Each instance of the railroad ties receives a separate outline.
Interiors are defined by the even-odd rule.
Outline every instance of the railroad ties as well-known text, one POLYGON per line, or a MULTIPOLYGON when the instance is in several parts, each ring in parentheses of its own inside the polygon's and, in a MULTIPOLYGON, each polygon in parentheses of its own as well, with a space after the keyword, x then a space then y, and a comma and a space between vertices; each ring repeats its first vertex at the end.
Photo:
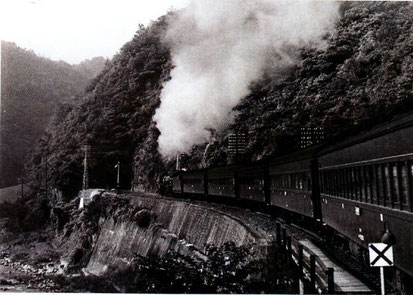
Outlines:
POLYGON ((276 239, 279 245, 286 250, 288 259, 294 261, 298 268, 300 280, 300 294, 310 293, 347 294, 373 294, 376 293, 365 284, 354 276, 331 260, 323 251, 309 240, 305 238, 295 238, 289 235, 286 228, 277 223, 276 239))

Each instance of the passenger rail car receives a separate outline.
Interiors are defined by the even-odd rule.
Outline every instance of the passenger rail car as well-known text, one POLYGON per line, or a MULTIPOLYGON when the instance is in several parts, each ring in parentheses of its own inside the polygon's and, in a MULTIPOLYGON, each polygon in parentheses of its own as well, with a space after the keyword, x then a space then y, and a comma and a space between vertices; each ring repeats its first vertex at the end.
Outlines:
POLYGON ((208 185, 208 195, 213 196, 225 197, 234 198, 238 197, 237 182, 237 173, 236 175, 237 167, 235 166, 226 166, 222 167, 213 168, 209 169, 207 173, 208 185))
POLYGON ((256 203, 261 207, 279 208, 311 218, 318 225, 320 221, 345 237, 351 244, 366 248, 368 243, 376 243, 382 241, 394 245, 395 266, 413 278, 413 112, 355 137, 332 146, 319 147, 286 156, 273 158, 247 165, 229 166, 201 170, 182 172, 173 177, 173 192, 184 194, 229 198, 240 204, 256 203))
POLYGON ((305 216, 321 220, 321 207, 319 203, 319 193, 317 169, 317 161, 315 157, 315 151, 314 149, 307 152, 294 154, 290 156, 277 159, 271 162, 269 169, 271 205, 301 214, 305 216))
POLYGON ((321 202, 324 222, 348 238, 357 243, 365 246, 369 243, 379 243, 386 231, 392 232, 393 240, 388 242, 397 242, 394 246, 395 260, 396 265, 413 276, 413 204, 412 200, 413 192, 413 116, 408 116, 395 122, 380 127, 363 135, 323 151, 318 157, 320 174, 321 202))
POLYGON ((182 174, 178 173, 174 175, 172 179, 172 190, 173 194, 177 195, 178 194, 182 194, 182 190, 183 190, 182 186, 181 175, 182 174))
POLYGON ((257 163, 250 166, 245 167, 241 167, 237 170, 239 181, 239 197, 242 199, 248 200, 261 203, 267 203, 266 193, 265 176, 265 165, 261 163, 257 163))
POLYGON ((206 181, 206 170, 201 169, 203 170, 194 170, 186 172, 181 175, 182 187, 182 193, 184 194, 201 195, 205 195, 208 193, 205 189, 207 184, 206 181))

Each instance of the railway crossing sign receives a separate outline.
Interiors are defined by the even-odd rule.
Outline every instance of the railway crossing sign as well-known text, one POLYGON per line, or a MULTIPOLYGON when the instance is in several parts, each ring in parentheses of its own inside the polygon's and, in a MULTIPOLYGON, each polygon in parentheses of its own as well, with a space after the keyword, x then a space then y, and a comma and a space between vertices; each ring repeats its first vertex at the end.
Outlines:
POLYGON ((369 243, 369 249, 370 267, 380 267, 381 290, 381 295, 385 295, 385 286, 384 271, 384 267, 393 266, 393 246, 383 243, 369 243))
POLYGON ((369 250, 370 266, 373 267, 384 267, 393 266, 393 247, 390 245, 383 243, 370 243, 369 246, 369 250))

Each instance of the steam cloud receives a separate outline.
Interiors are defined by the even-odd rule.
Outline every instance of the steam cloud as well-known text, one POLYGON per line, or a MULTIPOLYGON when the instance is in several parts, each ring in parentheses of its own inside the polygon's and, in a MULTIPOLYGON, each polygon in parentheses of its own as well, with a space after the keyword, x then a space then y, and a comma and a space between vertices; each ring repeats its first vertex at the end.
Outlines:
POLYGON ((296 49, 305 46, 320 46, 322 36, 333 27, 338 15, 338 3, 334 2, 287 1, 271 0, 192 0, 189 6, 179 14, 176 20, 170 24, 166 36, 166 40, 172 48, 172 58, 175 66, 171 73, 171 80, 165 83, 161 96, 161 104, 154 117, 161 134, 158 140, 160 153, 166 157, 171 157, 179 153, 188 152, 194 144, 200 144, 208 140, 210 134, 207 128, 222 129, 232 122, 234 116, 232 110, 242 98, 249 94, 251 83, 260 79, 265 71, 269 70, 274 73, 296 62, 296 49))

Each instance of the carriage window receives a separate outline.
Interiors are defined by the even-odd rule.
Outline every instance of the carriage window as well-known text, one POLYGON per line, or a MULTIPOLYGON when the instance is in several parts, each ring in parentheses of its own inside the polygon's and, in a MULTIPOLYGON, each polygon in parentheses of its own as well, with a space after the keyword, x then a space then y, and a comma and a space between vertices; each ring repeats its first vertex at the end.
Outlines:
POLYGON ((343 198, 343 191, 342 174, 342 169, 341 169, 337 171, 338 179, 338 196, 342 198, 343 198))
POLYGON ((345 187, 344 186, 343 169, 340 169, 339 172, 339 187, 340 191, 339 194, 341 198, 344 198, 345 197, 344 190, 345 187))
POLYGON ((408 164, 409 163, 405 162, 400 165, 400 170, 399 176, 401 189, 400 190, 400 201, 402 205, 402 209, 406 210, 408 206, 409 202, 409 183, 408 168, 408 164))
POLYGON ((399 179, 398 175, 399 175, 398 171, 398 167, 397 163, 396 163, 391 166, 392 173, 391 182, 392 180, 391 189, 392 197, 392 203, 397 207, 395 208, 400 208, 400 192, 399 179))
POLYGON ((370 167, 371 179, 371 191, 372 203, 374 204, 378 204, 378 198, 377 183, 376 170, 376 166, 374 165, 370 167))
POLYGON ((350 184, 352 192, 352 194, 351 199, 356 200, 357 200, 357 192, 356 194, 357 189, 356 185, 355 174, 354 168, 350 168, 350 184))
POLYGON ((213 179, 209 179, 209 181, 207 181, 211 184, 218 185, 233 185, 234 183, 234 179, 232 178, 217 178, 213 179))
POLYGON ((347 199, 352 199, 352 193, 353 195, 352 188, 351 177, 350 168, 347 168, 346 171, 346 176, 345 174, 346 180, 346 185, 347 195, 347 199))
POLYGON ((366 192, 366 202, 371 203, 372 199, 371 188, 372 183, 371 176, 371 166, 367 166, 363 168, 364 174, 364 179, 365 185, 364 185, 366 192))
POLYGON ((413 211, 413 182, 413 163, 409 161, 407 163, 407 174, 408 178, 407 181, 408 195, 407 193, 408 199, 407 201, 410 212, 411 211, 413 211))
POLYGON ((366 190, 365 185, 366 185, 364 173, 364 167, 360 167, 358 168, 359 182, 361 200, 362 202, 366 202, 367 201, 366 190))
POLYGON ((336 179, 336 170, 332 170, 331 172, 332 182, 332 195, 336 196, 337 194, 336 179))
POLYGON ((297 176, 299 176, 299 184, 298 189, 303 190, 304 188, 304 180, 305 174, 301 173, 297 176))
POLYGON ((347 194, 348 186, 347 188, 346 173, 346 169, 344 169, 346 168, 342 169, 341 173, 342 183, 342 188, 343 194, 342 192, 343 198, 348 198, 347 194))
MULTIPOLYGON (((324 171, 320 171, 319 175, 320 179, 319 178, 320 188, 320 193, 324 194, 324 179, 323 177, 324 171)), ((308 187, 310 187, 310 181, 309 183, 310 178, 307 179, 308 183, 308 187)))
POLYGON ((390 168, 388 164, 385 164, 384 167, 384 174, 383 172, 384 178, 384 190, 385 202, 385 206, 387 206, 391 207, 391 189, 390 168))
POLYGON ((334 171, 330 171, 329 173, 330 179, 330 195, 334 195, 334 171))
POLYGON ((377 189, 378 195, 378 204, 381 205, 385 205, 385 197, 384 178, 383 173, 384 169, 382 165, 377 165, 376 167, 377 177, 377 181, 378 191, 377 189))
POLYGON ((352 198, 350 199, 357 200, 357 191, 356 180, 354 168, 350 168, 350 184, 352 191, 352 198))
POLYGON ((334 170, 334 194, 337 198, 339 195, 339 184, 338 180, 339 182, 338 175, 338 170, 336 170, 338 169, 334 170))
POLYGON ((402 207, 401 209, 406 209, 407 205, 408 205, 409 195, 408 190, 409 192, 408 179, 408 163, 406 162, 402 162, 404 163, 400 163, 399 170, 399 174, 400 194, 400 200, 402 207))
POLYGON ((203 179, 199 178, 186 178, 188 179, 184 179, 184 183, 187 184, 196 185, 194 184, 199 184, 203 183, 203 179))
POLYGON ((332 178, 331 171, 328 171, 327 174, 328 180, 327 184, 328 182, 328 194, 331 195, 332 193, 332 178))
POLYGON ((332 193, 332 174, 330 169, 328 172, 327 170, 328 183, 327 181, 328 187, 328 194, 331 195, 332 193))
POLYGON ((356 167, 354 168, 355 180, 356 191, 357 199, 358 201, 362 201, 362 195, 361 186, 362 188, 361 182, 360 171, 360 167, 356 167))
POLYGON ((326 194, 329 194, 329 176, 328 171, 325 171, 325 190, 326 194))
POLYGON ((340 179, 341 170, 336 170, 336 195, 339 197, 341 197, 341 177, 340 179))

